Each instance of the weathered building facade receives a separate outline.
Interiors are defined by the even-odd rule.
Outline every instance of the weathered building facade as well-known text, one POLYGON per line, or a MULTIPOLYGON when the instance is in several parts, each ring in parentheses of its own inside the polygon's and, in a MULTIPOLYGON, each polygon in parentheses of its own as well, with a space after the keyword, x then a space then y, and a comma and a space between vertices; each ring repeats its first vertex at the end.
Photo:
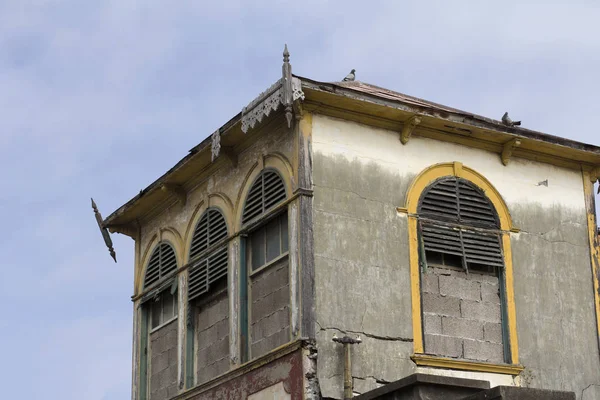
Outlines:
POLYGON ((344 347, 332 339, 343 336, 362 339, 352 347, 352 390, 358 395, 416 373, 489 381, 497 385, 573 391, 580 400, 600 397, 600 295, 598 287, 598 246, 593 187, 600 174, 600 148, 523 129, 358 82, 321 83, 292 75, 286 50, 281 78, 152 185, 103 221, 108 230, 131 236, 135 241, 133 381, 132 399, 293 399, 344 398, 344 347))

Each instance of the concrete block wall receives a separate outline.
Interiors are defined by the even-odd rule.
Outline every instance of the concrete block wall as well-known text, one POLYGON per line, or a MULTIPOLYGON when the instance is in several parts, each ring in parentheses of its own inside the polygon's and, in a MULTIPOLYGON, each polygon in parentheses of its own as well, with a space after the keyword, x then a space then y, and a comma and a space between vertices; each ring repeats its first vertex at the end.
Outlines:
POLYGON ((425 353, 448 357, 499 363, 504 363, 504 356, 502 340, 501 311, 499 292, 499 281, 496 276, 471 272, 467 275, 464 271, 429 266, 422 276, 422 304, 425 353))
POLYGON ((150 369, 149 373, 150 379, 150 400, 165 400, 177 395, 177 326, 178 328, 177 319, 151 333, 149 342, 150 344, 150 369))
POLYGON ((196 354, 197 384, 204 383, 221 374, 229 370, 229 307, 227 291, 222 292, 204 304, 199 306, 196 321, 196 354))
POLYGON ((250 343, 251 357, 256 358, 281 345, 290 341, 290 326, 289 305, 290 301, 289 282, 289 260, 285 258, 279 262, 251 277, 250 296, 251 305, 249 318, 250 322, 250 343))

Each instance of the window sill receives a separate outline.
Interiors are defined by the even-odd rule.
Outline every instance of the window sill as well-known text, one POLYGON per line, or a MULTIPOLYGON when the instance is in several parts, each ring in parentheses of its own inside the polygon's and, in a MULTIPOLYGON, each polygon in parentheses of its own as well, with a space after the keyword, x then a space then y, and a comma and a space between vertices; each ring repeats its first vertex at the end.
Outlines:
POLYGON ((522 365, 498 364, 465 360, 454 359, 423 354, 414 354, 411 358, 416 365, 449 369, 482 372, 515 375, 519 375, 524 369, 522 365))
POLYGON ((174 317, 153 328, 150 330, 150 334, 155 332, 170 324, 171 322, 175 321, 178 317, 179 316, 174 316, 174 317))
POLYGON ((280 255, 275 258, 259 268, 251 272, 249 276, 252 277, 261 273, 267 269, 281 261, 289 256, 289 251, 280 255))

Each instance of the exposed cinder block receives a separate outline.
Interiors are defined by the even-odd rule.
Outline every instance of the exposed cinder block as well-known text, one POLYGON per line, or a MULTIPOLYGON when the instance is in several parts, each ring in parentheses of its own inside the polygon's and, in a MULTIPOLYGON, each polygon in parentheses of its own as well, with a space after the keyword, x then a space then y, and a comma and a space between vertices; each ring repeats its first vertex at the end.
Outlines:
POLYGON ((477 301, 481 300, 481 291, 479 282, 454 276, 440 275, 439 278, 439 287, 441 295, 477 301))
POLYGON ((459 338, 447 336, 430 334, 424 334, 425 350, 426 353, 457 358, 462 357, 463 351, 463 341, 459 338))
POLYGON ((460 299, 452 297, 443 297, 440 295, 429 293, 423 293, 422 298, 423 312, 427 313, 431 313, 440 315, 451 316, 460 316, 460 299))
POLYGON ((253 320, 259 320, 265 317, 272 312, 289 304, 290 298, 289 286, 287 284, 265 295, 265 296, 252 299, 251 315, 253 320))
POLYGON ((266 270, 256 275, 251 278, 251 297, 253 301, 257 299, 265 296, 288 284, 289 282, 289 275, 288 260, 284 259, 282 262, 271 266, 266 270))
POLYGON ((424 313, 423 317, 424 331, 425 334, 442 334, 441 316, 434 314, 424 313))
POLYGON ((426 273, 422 275, 422 279, 421 283, 422 287, 422 292, 427 293, 433 293, 438 294, 440 291, 439 284, 438 275, 431 273, 426 273))
POLYGON ((503 338, 502 337, 502 327, 500 323, 484 323, 484 340, 489 341, 495 343, 502 343, 503 338))
POLYGON ((213 368, 214 364, 219 362, 225 358, 228 363, 229 355, 229 310, 227 293, 223 292, 221 295, 199 308, 196 329, 197 334, 196 349, 197 383, 208 381, 223 372, 213 368))
POLYGON ((462 317, 468 319, 490 322, 501 322, 500 305, 487 302, 479 302, 467 300, 461 300, 460 308, 462 317))
POLYGON ((286 307, 276 311, 264 318, 252 324, 251 331, 251 337, 253 342, 259 341, 266 337, 270 336, 288 326, 289 326, 289 309, 286 307))
POLYGON ((151 356, 149 368, 150 384, 150 397, 154 400, 165 400, 169 398, 169 392, 177 393, 177 330, 178 328, 177 321, 173 321, 150 334, 150 352, 151 356))
POLYGON ((252 358, 255 358, 265 354, 271 350, 284 344, 290 341, 290 331, 289 326, 259 341, 252 343, 251 348, 251 354, 252 358))
POLYGON ((501 363, 504 362, 503 349, 502 344, 488 342, 484 341, 465 339, 464 342, 464 358, 482 361, 501 363))
POLYGON ((481 321, 473 320, 469 320, 461 318, 449 317, 442 317, 442 334, 455 337, 462 338, 478 339, 479 340, 483 339, 483 324, 481 321))
POLYGON ((500 304, 499 287, 498 283, 494 284, 492 283, 483 282, 481 285, 481 299, 485 302, 493 303, 496 304, 500 304))
POLYGON ((470 272, 468 276, 469 279, 475 281, 481 282, 483 283, 498 284, 498 277, 494 275, 480 273, 474 272, 470 272))

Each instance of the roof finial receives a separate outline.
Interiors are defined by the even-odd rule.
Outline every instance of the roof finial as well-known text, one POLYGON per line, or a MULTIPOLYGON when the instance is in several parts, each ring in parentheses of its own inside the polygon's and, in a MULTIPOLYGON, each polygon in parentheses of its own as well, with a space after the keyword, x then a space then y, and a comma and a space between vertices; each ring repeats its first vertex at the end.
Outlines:
POLYGON ((283 59, 284 63, 289 63, 289 57, 290 55, 287 46, 287 44, 286 43, 284 48, 283 55, 283 59))

